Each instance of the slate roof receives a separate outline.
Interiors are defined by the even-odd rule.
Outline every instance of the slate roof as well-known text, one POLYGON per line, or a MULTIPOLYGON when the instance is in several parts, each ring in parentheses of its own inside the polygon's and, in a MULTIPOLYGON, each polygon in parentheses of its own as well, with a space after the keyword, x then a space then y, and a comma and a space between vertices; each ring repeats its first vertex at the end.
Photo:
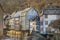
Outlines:
POLYGON ((38 16, 38 12, 33 8, 30 8, 27 12, 26 17, 28 20, 33 19, 38 16))
POLYGON ((56 5, 51 4, 47 6, 43 11, 43 15, 47 14, 48 15, 60 15, 60 6, 56 6, 56 5))

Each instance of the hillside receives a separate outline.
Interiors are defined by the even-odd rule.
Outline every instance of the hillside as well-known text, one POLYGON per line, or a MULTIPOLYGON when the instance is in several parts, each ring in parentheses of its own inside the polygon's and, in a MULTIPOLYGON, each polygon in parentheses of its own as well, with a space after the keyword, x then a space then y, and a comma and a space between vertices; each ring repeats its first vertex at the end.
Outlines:
POLYGON ((32 6, 36 8, 36 9, 39 13, 40 15, 41 11, 50 3, 54 3, 52 4, 60 6, 60 0, 0 0, 0 5, 1 3, 0 8, 0 14, 3 15, 5 14, 3 13, 11 13, 15 11, 22 10, 28 7, 31 7, 32 6), (2 13, 4 14, 1 14, 2 13))

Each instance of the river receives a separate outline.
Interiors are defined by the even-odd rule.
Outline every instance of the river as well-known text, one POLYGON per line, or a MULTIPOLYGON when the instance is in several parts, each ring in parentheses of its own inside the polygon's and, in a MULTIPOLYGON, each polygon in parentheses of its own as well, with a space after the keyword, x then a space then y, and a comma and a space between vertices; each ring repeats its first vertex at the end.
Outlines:
MULTIPOLYGON (((46 39, 35 36, 28 36, 23 38, 21 39, 23 40, 44 40, 46 39)), ((20 38, 16 38, 7 37, 0 39, 1 40, 21 40, 20 38)))

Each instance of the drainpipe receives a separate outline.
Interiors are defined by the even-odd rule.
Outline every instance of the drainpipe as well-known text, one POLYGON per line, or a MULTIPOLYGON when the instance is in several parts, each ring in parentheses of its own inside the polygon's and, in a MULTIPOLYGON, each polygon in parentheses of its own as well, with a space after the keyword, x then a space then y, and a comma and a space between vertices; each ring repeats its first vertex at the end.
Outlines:
POLYGON ((29 25, 28 36, 30 35, 30 19, 29 21, 29 25))

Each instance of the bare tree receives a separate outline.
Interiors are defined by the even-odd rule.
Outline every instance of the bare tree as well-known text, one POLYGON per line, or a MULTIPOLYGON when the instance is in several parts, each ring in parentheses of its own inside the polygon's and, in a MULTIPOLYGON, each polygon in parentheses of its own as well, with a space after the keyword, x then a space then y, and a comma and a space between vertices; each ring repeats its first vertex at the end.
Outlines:
POLYGON ((59 19, 52 21, 49 25, 49 26, 53 26, 52 27, 60 30, 60 19, 59 19))

